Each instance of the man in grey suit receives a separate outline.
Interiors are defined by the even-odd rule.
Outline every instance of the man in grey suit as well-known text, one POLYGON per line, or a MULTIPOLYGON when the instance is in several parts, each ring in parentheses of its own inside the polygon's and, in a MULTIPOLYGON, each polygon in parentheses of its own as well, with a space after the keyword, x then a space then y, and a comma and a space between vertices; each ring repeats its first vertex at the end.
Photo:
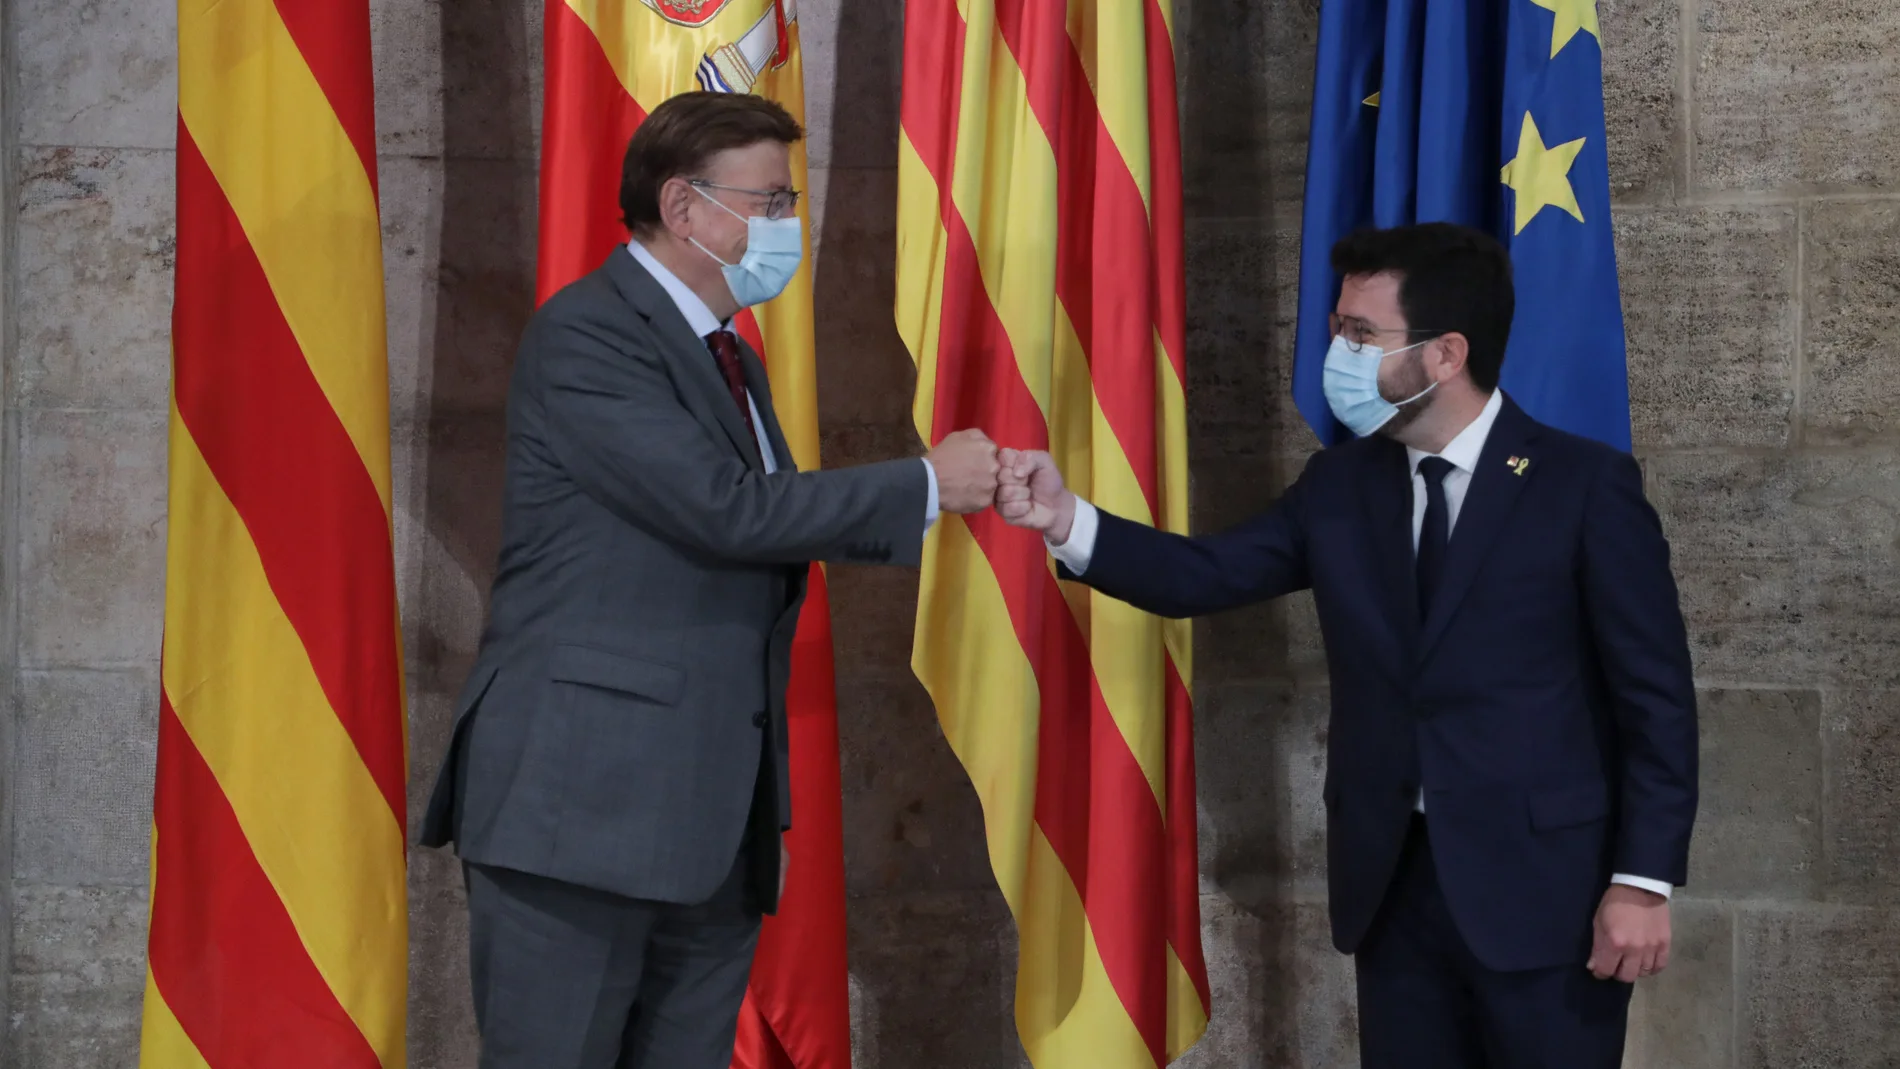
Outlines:
POLYGON ((627 147, 620 201, 634 240, 536 312, 519 347, 509 398, 502 545, 487 627, 421 832, 423 846, 456 845, 468 880, 472 980, 485 1069, 727 1069, 762 913, 774 912, 783 885, 781 831, 790 825, 785 698, 792 642, 811 560, 914 565, 939 508, 972 513, 992 502, 998 469, 995 445, 977 430, 953 434, 927 456, 807 474, 794 470, 759 359, 731 334, 731 316, 780 292, 798 266, 803 247, 788 152, 803 132, 780 106, 753 95, 701 93, 675 97, 654 110, 627 147))

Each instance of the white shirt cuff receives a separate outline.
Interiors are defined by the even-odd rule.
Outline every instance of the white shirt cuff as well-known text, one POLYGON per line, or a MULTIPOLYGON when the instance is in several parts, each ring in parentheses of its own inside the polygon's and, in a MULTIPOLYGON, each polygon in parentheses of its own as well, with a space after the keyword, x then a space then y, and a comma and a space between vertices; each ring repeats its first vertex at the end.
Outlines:
POLYGON ((1072 573, 1079 576, 1085 573, 1092 559, 1099 525, 1099 515, 1094 506, 1078 497, 1075 502, 1075 511, 1068 539, 1059 545, 1044 541, 1051 555, 1072 573))
POLYGON ((1616 884, 1621 884, 1638 888, 1661 896, 1666 900, 1670 898, 1673 888, 1669 883, 1646 878, 1620 874, 1612 875, 1611 883, 1616 884))
POLYGON ((940 505, 938 481, 933 466, 926 457, 921 460, 926 468, 927 478, 927 498, 924 530, 928 534, 940 517, 940 505))

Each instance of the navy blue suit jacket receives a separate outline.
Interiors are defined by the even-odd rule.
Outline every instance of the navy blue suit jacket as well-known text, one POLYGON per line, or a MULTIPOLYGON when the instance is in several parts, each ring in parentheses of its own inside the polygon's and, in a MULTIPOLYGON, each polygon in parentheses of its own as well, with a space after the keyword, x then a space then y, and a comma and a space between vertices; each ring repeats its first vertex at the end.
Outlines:
POLYGON ((1538 423, 1505 398, 1456 520, 1431 616, 1420 620, 1415 583, 1411 475, 1404 446, 1379 436, 1344 443, 1314 455, 1296 482, 1270 510, 1224 533, 1188 538, 1103 514, 1084 582, 1108 595, 1169 618, 1200 616, 1311 588, 1323 631, 1332 685, 1325 797, 1328 816, 1330 908, 1335 945, 1352 954, 1368 931, 1391 880, 1421 784, 1440 882, 1459 929, 1480 961, 1498 971, 1581 964, 1587 955, 1594 910, 1614 872, 1683 885, 1697 798, 1698 737, 1690 658, 1666 541, 1632 456, 1538 423))

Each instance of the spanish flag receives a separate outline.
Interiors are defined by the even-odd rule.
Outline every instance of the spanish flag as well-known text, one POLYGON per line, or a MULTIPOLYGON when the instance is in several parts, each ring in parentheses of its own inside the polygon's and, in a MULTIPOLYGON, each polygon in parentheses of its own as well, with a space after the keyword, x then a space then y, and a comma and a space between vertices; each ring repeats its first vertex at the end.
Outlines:
POLYGON ((188 0, 178 10, 177 230, 166 606, 141 1066, 151 1069, 379 1069, 404 1065, 407 958, 405 867, 405 707, 391 536, 388 388, 367 0, 188 0))
MULTIPOLYGON (((919 368, 914 421, 931 444, 959 427, 980 427, 1005 446, 1049 449, 1076 492, 1118 514, 1178 532, 1187 529, 1182 201, 1171 0, 907 0, 900 159, 896 323, 919 368)), ((1145 1069, 1170 1063, 1203 1035, 1210 1001, 1198 925, 1189 625, 1160 620, 1056 578, 1040 540, 987 514, 945 518, 927 544, 912 664, 983 804, 992 867, 1020 931, 1015 1024, 1037 1069, 1145 1069)))
MULTIPOLYGON (((538 276, 540 300, 596 267, 629 236, 620 221, 618 194, 624 150, 633 132, 651 110, 673 95, 694 90, 756 93, 776 100, 802 123, 805 110, 796 0, 547 0, 538 276)), ((733 1065, 739 1069, 847 1069, 850 1055, 840 775, 830 614, 823 569, 814 564, 794 646, 788 705, 794 826, 785 841, 792 860, 779 913, 765 922, 740 1023, 733 1065)), ((820 467, 808 217, 806 260, 784 293, 769 304, 741 313, 734 325, 766 362, 778 417, 800 470, 820 467)), ((794 185, 806 186, 805 149, 794 144, 791 163, 794 185)))

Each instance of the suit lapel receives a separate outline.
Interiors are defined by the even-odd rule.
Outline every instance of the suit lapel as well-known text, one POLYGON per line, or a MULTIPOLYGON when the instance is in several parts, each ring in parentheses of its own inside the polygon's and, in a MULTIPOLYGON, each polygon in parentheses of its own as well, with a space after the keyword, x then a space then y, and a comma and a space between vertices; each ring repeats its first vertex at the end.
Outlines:
POLYGON ((1363 503, 1367 511, 1377 585, 1388 606, 1387 618, 1394 622, 1394 637, 1403 649, 1410 649, 1418 628, 1417 587, 1415 575, 1412 524, 1411 476, 1404 447, 1386 438, 1371 442, 1373 477, 1364 482, 1363 503))
POLYGON ((1443 566, 1444 570, 1429 618, 1425 622, 1419 649, 1420 662, 1429 657, 1471 586, 1527 484, 1542 470, 1536 464, 1517 465, 1510 462, 1534 455, 1536 424, 1507 397, 1483 448, 1451 534, 1443 566))
POLYGON ((771 395, 769 377, 762 362, 741 335, 739 345, 748 389, 757 406, 767 440, 774 452, 777 471, 796 471, 796 465, 777 417, 771 395))
POLYGON ((697 417, 718 427, 737 451, 753 468, 762 468, 756 445, 704 339, 695 335, 671 297, 653 276, 623 247, 617 247, 605 264, 610 277, 634 310, 646 320, 660 341, 662 356, 671 362, 683 398, 697 417))

